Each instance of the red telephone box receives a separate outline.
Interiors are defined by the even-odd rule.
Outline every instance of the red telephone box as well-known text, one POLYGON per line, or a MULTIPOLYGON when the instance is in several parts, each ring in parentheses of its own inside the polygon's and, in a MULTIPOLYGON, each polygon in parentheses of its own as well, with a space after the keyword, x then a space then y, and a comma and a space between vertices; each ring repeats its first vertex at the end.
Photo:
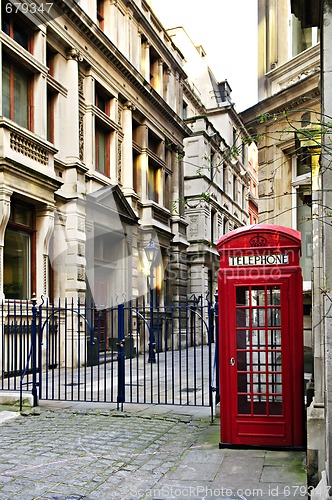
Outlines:
POLYGON ((229 445, 292 448, 303 447, 304 441, 303 418, 303 321, 302 298, 302 274, 299 264, 301 244, 301 236, 299 232, 289 228, 267 224, 258 224, 237 229, 221 237, 217 246, 220 256, 220 266, 218 278, 219 312, 219 344, 221 448, 229 445))

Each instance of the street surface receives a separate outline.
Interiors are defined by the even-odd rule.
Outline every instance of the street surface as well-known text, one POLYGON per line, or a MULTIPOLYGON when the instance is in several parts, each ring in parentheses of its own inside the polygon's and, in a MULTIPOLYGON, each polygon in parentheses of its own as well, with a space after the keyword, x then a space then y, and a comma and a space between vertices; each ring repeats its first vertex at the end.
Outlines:
POLYGON ((25 412, 15 418, 4 420, 1 424, 0 475, 0 500, 29 500, 36 499, 73 500, 152 499, 156 500, 181 499, 270 499, 307 499, 307 493, 303 452, 219 449, 219 418, 212 425, 208 408, 170 407, 154 405, 125 405, 124 411, 117 411, 113 404, 72 404, 41 402, 42 406, 25 412))

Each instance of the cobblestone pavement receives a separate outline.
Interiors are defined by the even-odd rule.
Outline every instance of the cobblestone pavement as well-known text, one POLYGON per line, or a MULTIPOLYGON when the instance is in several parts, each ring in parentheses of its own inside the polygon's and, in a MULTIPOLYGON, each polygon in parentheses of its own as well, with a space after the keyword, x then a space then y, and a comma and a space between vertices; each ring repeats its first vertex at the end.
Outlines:
POLYGON ((73 500, 152 499, 157 500, 180 499, 261 499, 286 498, 296 500, 307 498, 304 467, 304 452, 253 450, 219 450, 219 418, 212 424, 207 408, 199 410, 181 407, 133 406, 120 412, 108 405, 72 405, 65 407, 45 404, 1 423, 0 472, 0 500, 23 500, 38 499, 73 500))

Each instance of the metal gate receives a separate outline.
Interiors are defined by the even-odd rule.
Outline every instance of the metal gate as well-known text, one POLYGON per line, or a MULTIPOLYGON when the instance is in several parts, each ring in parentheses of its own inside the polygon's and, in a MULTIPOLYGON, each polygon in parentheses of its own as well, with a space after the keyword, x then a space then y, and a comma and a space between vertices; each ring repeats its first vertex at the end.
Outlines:
POLYGON ((126 403, 142 403, 172 405, 210 406, 213 412, 213 394, 218 380, 215 361, 216 319, 217 306, 204 296, 191 297, 184 300, 156 306, 152 308, 139 300, 113 304, 107 307, 64 301, 56 304, 43 301, 38 305, 36 300, 3 303, 1 308, 2 338, 0 357, 2 371, 1 390, 31 390, 36 406, 39 399, 70 401, 104 402, 117 403, 118 407, 126 403))

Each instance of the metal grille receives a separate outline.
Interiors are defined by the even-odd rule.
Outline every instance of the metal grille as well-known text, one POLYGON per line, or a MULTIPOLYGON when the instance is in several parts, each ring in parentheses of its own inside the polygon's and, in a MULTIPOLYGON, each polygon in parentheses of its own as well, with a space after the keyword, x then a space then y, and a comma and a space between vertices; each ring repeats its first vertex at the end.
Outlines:
POLYGON ((214 373, 215 345, 214 330, 215 308, 205 297, 192 297, 182 301, 149 307, 144 302, 132 301, 107 307, 62 301, 56 304, 43 302, 37 306, 37 301, 2 303, 2 320, 1 365, 2 369, 1 390, 31 390, 36 400, 43 399, 98 402, 168 404, 179 405, 212 406, 212 396, 214 373))

